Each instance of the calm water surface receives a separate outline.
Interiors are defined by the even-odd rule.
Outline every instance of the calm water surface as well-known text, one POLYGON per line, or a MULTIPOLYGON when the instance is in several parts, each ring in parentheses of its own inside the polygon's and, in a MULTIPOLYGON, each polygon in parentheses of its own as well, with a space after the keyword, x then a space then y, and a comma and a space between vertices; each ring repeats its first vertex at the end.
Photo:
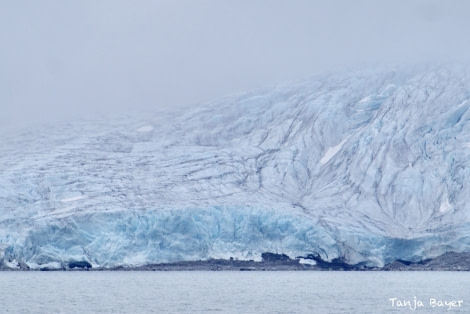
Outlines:
POLYGON ((470 313, 470 273, 464 272, 232 272, 0 272, 0 313, 211 313, 403 313, 449 313, 453 312, 470 313))

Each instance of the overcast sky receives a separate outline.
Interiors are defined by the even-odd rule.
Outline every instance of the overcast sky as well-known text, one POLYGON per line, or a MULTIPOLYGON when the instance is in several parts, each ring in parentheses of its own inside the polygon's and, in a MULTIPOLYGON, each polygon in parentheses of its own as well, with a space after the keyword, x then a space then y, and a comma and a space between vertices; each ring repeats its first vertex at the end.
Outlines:
POLYGON ((460 0, 381 0, 360 1, 268 0, 210 1, 206 0, 132 1, 113 0, 107 1, 91 0, 21 1, 0 1, 0 122, 2 126, 40 119, 71 117, 84 113, 157 109, 204 103, 232 93, 299 79, 323 72, 359 64, 372 65, 378 63, 401 62, 436 58, 464 60, 470 55, 470 1, 460 0))

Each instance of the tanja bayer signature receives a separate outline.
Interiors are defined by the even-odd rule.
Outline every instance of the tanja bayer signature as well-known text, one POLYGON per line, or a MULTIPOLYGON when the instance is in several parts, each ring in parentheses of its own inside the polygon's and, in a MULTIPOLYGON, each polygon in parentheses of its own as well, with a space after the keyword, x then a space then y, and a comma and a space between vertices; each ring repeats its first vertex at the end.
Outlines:
POLYGON ((459 308, 463 306, 463 300, 444 300, 435 298, 423 299, 419 299, 416 296, 412 299, 400 299, 395 297, 389 299, 392 307, 403 308, 407 308, 411 310, 415 310, 421 308, 445 308, 448 310, 455 308, 459 308))

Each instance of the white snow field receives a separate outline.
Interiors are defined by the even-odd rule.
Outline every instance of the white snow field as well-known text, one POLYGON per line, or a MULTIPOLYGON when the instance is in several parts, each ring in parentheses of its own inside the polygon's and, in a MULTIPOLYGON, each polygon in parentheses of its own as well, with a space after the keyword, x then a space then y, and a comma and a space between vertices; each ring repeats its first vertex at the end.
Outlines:
POLYGON ((87 261, 95 267, 138 266, 153 263, 216 258, 260 259, 262 252, 284 253, 292 257, 319 254, 326 262, 338 258, 349 264, 363 263, 370 266, 381 266, 397 259, 416 261, 437 256, 449 251, 470 252, 470 83, 467 68, 452 65, 378 69, 320 76, 299 82, 230 97, 185 111, 151 115, 137 114, 110 119, 99 118, 13 132, 3 135, 0 150, 0 263, 3 267, 60 268, 72 261, 87 261))

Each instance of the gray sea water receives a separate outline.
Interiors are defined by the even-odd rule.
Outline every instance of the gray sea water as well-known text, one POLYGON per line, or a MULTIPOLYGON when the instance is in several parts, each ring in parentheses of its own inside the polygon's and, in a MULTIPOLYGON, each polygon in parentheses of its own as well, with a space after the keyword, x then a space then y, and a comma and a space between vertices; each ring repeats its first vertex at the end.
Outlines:
POLYGON ((470 273, 466 272, 246 272, 229 271, 225 272, 121 272, 0 272, 0 313, 7 313, 407 313, 411 312, 432 313, 456 312, 470 313, 470 273))

